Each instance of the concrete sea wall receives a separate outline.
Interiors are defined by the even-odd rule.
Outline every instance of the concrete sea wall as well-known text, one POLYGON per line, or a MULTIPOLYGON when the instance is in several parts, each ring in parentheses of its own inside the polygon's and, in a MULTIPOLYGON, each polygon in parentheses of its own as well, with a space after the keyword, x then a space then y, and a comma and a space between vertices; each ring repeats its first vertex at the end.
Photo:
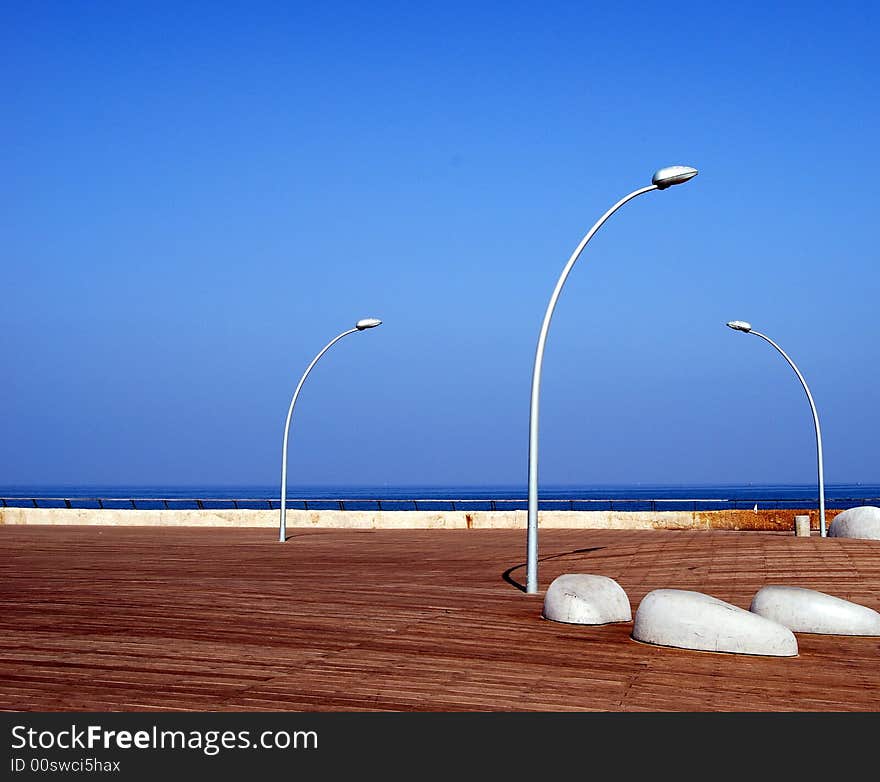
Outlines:
MULTIPOLYGON (((642 512, 612 511, 541 511, 538 524, 543 528, 626 529, 710 529, 794 531, 795 515, 811 515, 811 529, 819 530, 818 511, 792 508, 771 510, 670 511, 642 512)), ((164 526, 278 528, 280 513, 276 510, 154 510, 31 508, 0 508, 0 525, 164 526)), ((287 510, 287 526, 289 530, 307 528, 391 529, 525 529, 527 525, 526 511, 391 511, 287 510)), ((840 511, 826 511, 826 527, 840 511)))

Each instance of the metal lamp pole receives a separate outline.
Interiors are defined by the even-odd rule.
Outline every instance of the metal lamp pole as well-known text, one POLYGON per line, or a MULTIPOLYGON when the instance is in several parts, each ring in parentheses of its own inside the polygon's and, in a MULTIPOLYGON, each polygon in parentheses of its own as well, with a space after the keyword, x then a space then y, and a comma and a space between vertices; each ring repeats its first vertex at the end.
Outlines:
POLYGON ((569 259, 558 280, 545 313, 537 345, 532 377, 530 404, 528 479, 527 585, 526 592, 532 594, 537 592, 537 578, 538 480, 538 426, 540 383, 545 343, 554 309, 567 277, 586 245, 608 218, 629 201, 642 194, 683 183, 697 175, 697 169, 684 166, 671 166, 657 171, 652 178, 652 184, 634 191, 623 198, 603 214, 581 241, 569 259))
POLYGON ((288 411, 284 429, 282 453, 280 521, 279 542, 286 542, 286 498, 287 476, 287 453, 289 429, 296 400, 307 377, 320 358, 337 342, 344 337, 353 333, 381 325, 382 321, 374 318, 366 318, 358 321, 354 328, 345 331, 332 339, 316 356, 306 369, 295 390, 288 411))
POLYGON ((826 537, 825 499, 824 484, 823 455, 821 432, 817 410, 810 390, 802 374, 793 361, 780 346, 767 336, 754 330, 749 322, 741 321, 731 321, 726 324, 731 329, 755 335, 765 340, 779 352, 795 372, 802 385, 805 392, 811 409, 815 432, 817 448, 817 462, 820 528, 820 537, 826 537))

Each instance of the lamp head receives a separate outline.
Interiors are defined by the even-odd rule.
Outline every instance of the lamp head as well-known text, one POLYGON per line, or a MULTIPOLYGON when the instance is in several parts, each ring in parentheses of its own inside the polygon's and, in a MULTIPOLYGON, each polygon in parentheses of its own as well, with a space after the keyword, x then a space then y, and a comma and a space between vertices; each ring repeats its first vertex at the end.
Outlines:
POLYGON ((655 172, 652 179, 652 184, 656 185, 658 189, 665 189, 671 186, 683 183, 695 177, 698 173, 697 169, 687 166, 676 165, 662 168, 655 172))
POLYGON ((367 329, 373 328, 378 326, 382 324, 381 320, 374 318, 367 318, 359 320, 356 324, 356 328, 361 331, 367 329))
POLYGON ((747 333, 751 332, 752 328, 751 324, 746 321, 729 321, 726 325, 732 329, 740 331, 747 333))

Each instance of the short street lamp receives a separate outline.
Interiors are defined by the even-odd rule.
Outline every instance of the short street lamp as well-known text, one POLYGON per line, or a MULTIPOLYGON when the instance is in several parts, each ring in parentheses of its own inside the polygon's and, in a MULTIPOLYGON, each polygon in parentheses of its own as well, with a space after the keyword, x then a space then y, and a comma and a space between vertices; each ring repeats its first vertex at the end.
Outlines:
POLYGON ((749 322, 742 321, 730 321, 726 325, 734 330, 752 334, 763 339, 775 348, 789 364, 796 374, 802 385, 805 392, 811 409, 814 425, 817 447, 819 508, 820 524, 820 537, 826 537, 825 501, 824 490, 823 455, 821 433, 818 415, 812 395, 804 378, 796 365, 780 346, 767 336, 754 330, 749 322))
POLYGON ((289 407, 284 429, 282 455, 281 488, 280 520, 279 541, 283 543, 286 539, 286 498, 287 476, 287 453, 288 437, 293 410, 298 396, 307 376, 318 361, 330 347, 345 336, 381 325, 382 321, 374 318, 367 318, 358 321, 354 328, 345 331, 332 339, 316 356, 306 369, 296 388, 289 407))

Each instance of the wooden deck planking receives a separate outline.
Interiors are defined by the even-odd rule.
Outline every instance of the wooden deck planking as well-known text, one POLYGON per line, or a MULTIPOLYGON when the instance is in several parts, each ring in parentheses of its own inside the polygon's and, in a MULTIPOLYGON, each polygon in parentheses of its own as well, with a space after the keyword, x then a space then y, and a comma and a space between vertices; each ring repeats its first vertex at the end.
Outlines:
MULTIPOLYGON (((665 649, 632 641, 630 623, 591 628, 548 622, 540 617, 542 595, 525 595, 509 582, 525 583, 525 532, 512 530, 301 530, 283 546, 266 530, 183 528, 9 527, 0 527, 0 591, 0 709, 54 711, 196 710, 397 711, 878 711, 880 639, 798 635, 800 656, 780 659, 665 649)), ((718 531, 541 530, 541 588, 561 573, 588 572, 614 577, 628 593, 634 610, 647 592, 660 587, 695 589, 747 608, 755 591, 767 582, 808 586, 880 609, 880 543, 848 539, 795 538, 794 534, 718 531)))

